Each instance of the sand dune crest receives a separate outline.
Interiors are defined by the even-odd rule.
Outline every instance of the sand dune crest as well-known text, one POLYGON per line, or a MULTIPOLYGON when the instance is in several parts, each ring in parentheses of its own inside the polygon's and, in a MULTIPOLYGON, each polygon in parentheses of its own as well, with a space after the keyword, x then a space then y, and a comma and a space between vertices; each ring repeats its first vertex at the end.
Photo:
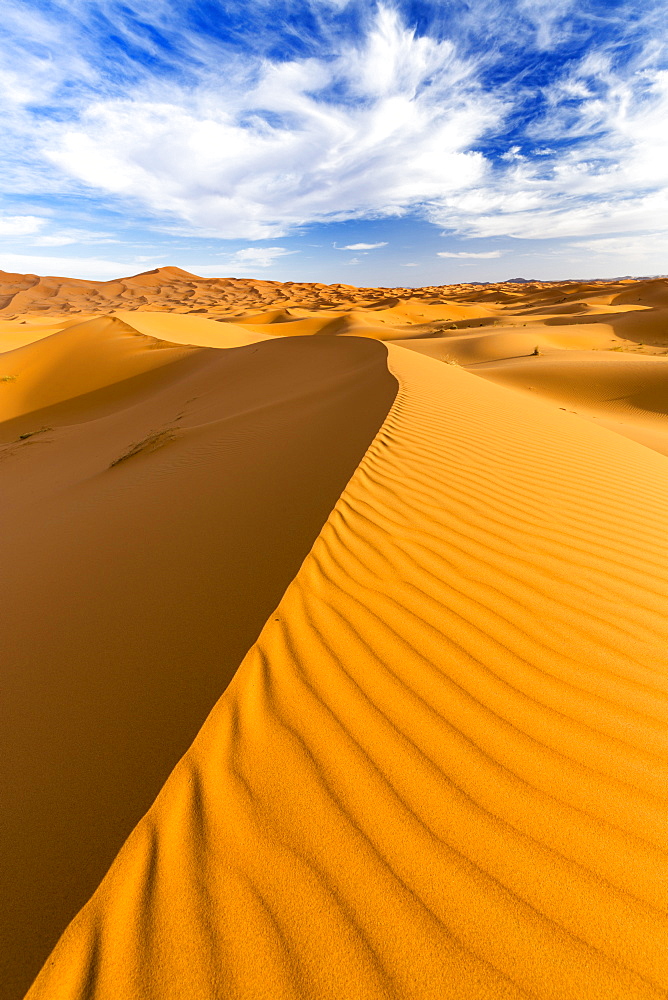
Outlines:
POLYGON ((2 703, 3 816, 0 871, 2 907, 1 997, 20 998, 66 925, 89 896, 190 742, 297 570, 393 400, 397 384, 387 371, 385 347, 369 341, 322 339, 272 341, 226 351, 152 348, 148 339, 116 321, 102 320, 59 334, 32 346, 54 356, 40 369, 27 362, 21 377, 30 382, 29 402, 61 400, 1 424, 2 522, 6 525, 0 586, 5 686, 2 703), (162 359, 161 380, 146 368, 146 360, 162 359), (69 336, 81 338, 79 353, 72 354, 69 336), (72 400, 61 398, 67 388, 76 393, 72 400))
POLYGON ((401 386, 397 400, 285 595, 196 739, 123 849, 96 894, 70 926, 30 992, 30 999, 233 997, 459 1000, 538 997, 547 1000, 622 1000, 665 997, 668 986, 665 897, 668 748, 666 641, 668 466, 664 457, 608 431, 400 347, 390 347, 390 365, 401 386))
POLYGON ((167 266, 107 283, 0 273, 0 506, 5 530, 0 598, 3 640, 1 890, 0 996, 18 1000, 61 935, 29 994, 30 1000, 173 1000, 209 998, 319 1000, 497 1000, 622 1000, 668 996, 666 929, 668 869, 668 602, 668 427, 666 411, 668 281, 527 282, 406 289, 204 278, 167 266))

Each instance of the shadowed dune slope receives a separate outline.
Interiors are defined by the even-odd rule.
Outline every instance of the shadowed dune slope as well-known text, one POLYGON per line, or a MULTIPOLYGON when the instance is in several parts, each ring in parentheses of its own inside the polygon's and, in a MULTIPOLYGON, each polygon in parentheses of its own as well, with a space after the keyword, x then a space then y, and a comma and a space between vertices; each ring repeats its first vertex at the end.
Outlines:
POLYGON ((401 386, 396 402, 280 604, 148 814, 134 830, 96 894, 68 928, 29 994, 30 1000, 468 1000, 659 1000, 668 990, 667 922, 668 640, 668 465, 665 458, 617 435, 404 348, 389 346, 390 366, 401 386))
POLYGON ((2 556, 0 603, 3 655, 0 764, 3 806, 0 821, 0 997, 11 1000, 21 997, 69 921, 92 894, 116 854, 193 738, 291 580, 392 404, 397 384, 388 371, 385 346, 366 340, 282 339, 231 350, 195 350, 158 345, 116 320, 101 319, 63 332, 2 358, 19 377, 0 387, 10 420, 0 425, 2 556))

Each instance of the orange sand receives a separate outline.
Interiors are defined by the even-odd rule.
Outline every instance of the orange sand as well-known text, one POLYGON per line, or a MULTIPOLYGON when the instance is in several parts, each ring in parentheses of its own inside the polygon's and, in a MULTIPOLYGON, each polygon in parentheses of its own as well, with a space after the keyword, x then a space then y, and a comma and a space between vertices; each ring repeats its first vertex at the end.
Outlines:
POLYGON ((2 1000, 18 1000, 62 934, 28 995, 31 1000, 257 1000, 473 1000, 528 997, 555 1000, 656 998, 668 995, 668 548, 667 281, 386 290, 200 279, 168 268, 104 284, 9 275, 0 310, 3 510, 3 623, 9 682, 3 708, 2 939, 2 1000))

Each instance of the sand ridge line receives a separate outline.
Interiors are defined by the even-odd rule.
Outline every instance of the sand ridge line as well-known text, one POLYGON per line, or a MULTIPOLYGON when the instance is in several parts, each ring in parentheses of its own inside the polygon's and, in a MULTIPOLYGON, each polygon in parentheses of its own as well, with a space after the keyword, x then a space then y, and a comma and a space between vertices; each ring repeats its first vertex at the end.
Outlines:
POLYGON ((0 346, 15 347, 40 338, 59 323, 63 329, 98 319, 101 310, 150 335, 181 345, 227 348, 278 336, 363 336, 400 344, 444 362, 468 366, 478 374, 542 397, 666 455, 668 451, 664 374, 659 368, 638 368, 634 361, 665 360, 668 348, 665 332, 668 313, 668 281, 664 279, 633 279, 608 282, 508 282, 495 285, 461 285, 419 288, 370 289, 348 286, 199 277, 177 268, 166 267, 104 283, 0 274, 0 290, 5 290, 5 319, 0 319, 0 346))
MULTIPOLYGON (((0 598, 6 685, 2 705, 2 778, 6 794, 0 844, 1 932, 0 997, 20 998, 69 921, 95 889, 128 834, 145 813, 279 601, 391 405, 396 389, 383 345, 360 339, 277 338, 226 350, 186 349, 176 362, 136 373, 137 362, 171 352, 144 351, 144 337, 110 324, 86 341, 94 390, 21 415, 2 426, 17 454, 3 466, 2 521, 6 525, 0 598), (52 430, 40 444, 15 443, 20 434, 37 429, 46 413, 52 430)), ((31 390, 47 398, 54 385, 38 371, 31 390)), ((61 343, 58 335, 33 345, 37 352, 61 343)), ((70 367, 65 373, 76 393, 83 387, 70 367)))
POLYGON ((632 556, 609 528, 615 495, 621 520, 635 495, 638 518, 664 524, 668 508, 668 473, 662 456, 403 348, 390 348, 390 365, 401 393, 294 580, 234 679, 91 901, 69 928, 29 996, 83 1000, 81 981, 94 975, 96 998, 128 999, 140 989, 150 998, 205 995, 368 1000, 399 995, 431 1000, 535 997, 547 1000, 621 1000, 664 997, 668 984, 662 892, 667 878, 666 802, 657 799, 667 758, 657 752, 652 727, 624 726, 627 690, 619 678, 649 689, 654 672, 665 672, 665 611, 646 608, 641 646, 630 630, 620 636, 613 611, 621 614, 635 587, 666 593, 666 541, 639 544, 632 556), (494 513, 505 505, 523 511, 543 547, 525 541, 496 563, 492 540, 506 535, 494 513), (591 547, 588 599, 582 600, 569 546, 553 547, 547 564, 543 544, 569 533, 581 559, 591 547), (587 724, 594 706, 590 692, 570 685, 574 661, 596 691, 602 736, 587 724), (547 687, 535 687, 535 676, 546 664, 567 695, 555 714, 547 687), (529 423, 532 447, 524 452, 528 480, 504 456, 513 439, 525 440, 529 423), (521 613, 545 623, 539 650, 519 627, 521 613), (541 497, 552 492, 560 499, 545 519, 541 497), (540 596, 546 575, 555 581, 552 601, 540 596), (101 944, 96 957, 89 946, 93 926, 101 944), (607 533, 609 554, 605 559, 596 540, 607 533), (641 490, 646 478, 656 486, 649 498, 641 490), (624 483, 616 477, 618 463, 630 472, 624 483), (494 595, 491 618, 480 603, 494 595))

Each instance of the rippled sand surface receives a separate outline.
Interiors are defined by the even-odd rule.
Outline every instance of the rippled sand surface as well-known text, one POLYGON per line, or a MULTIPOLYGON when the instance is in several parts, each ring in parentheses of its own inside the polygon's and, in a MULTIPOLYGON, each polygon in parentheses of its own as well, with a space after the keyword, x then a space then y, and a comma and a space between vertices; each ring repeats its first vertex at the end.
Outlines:
POLYGON ((9 806, 2 831, 4 997, 30 1000, 268 998, 323 1000, 666 997, 668 990, 668 595, 667 281, 378 290, 201 279, 167 268, 111 284, 16 276, 0 322, 4 552, 2 614, 9 655, 3 759, 9 806))

